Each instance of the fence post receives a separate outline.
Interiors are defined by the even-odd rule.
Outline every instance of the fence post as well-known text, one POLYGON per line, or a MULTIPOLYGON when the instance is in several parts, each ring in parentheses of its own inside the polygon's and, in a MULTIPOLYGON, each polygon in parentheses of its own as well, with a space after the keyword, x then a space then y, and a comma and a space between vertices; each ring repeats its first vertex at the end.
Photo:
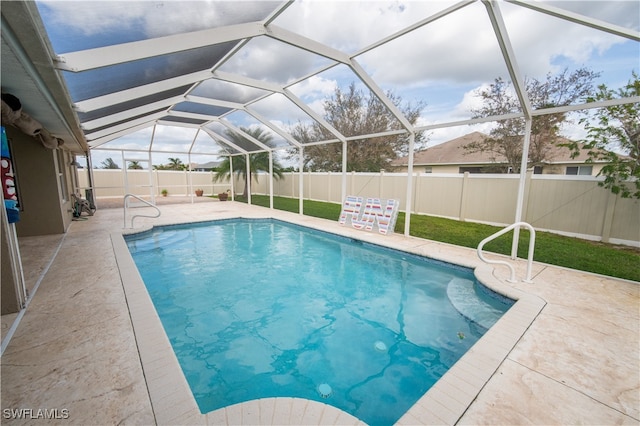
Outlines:
POLYGON ((414 213, 420 212, 418 207, 420 202, 419 196, 421 191, 421 173, 414 170, 414 176, 413 195, 411 212, 414 213))
POLYGON ((355 171, 352 171, 351 175, 350 184, 350 189, 349 194, 354 195, 356 195, 354 191, 355 179, 355 171))
POLYGON ((522 214, 521 221, 528 222, 527 218, 528 202, 530 195, 532 180, 534 170, 535 169, 531 168, 526 171, 526 175, 524 189, 523 199, 522 214))
POLYGON ((617 195, 610 191, 607 198, 607 204, 603 220, 603 226, 601 238, 601 241, 605 243, 609 243, 615 208, 618 197, 617 195))
POLYGON ((379 198, 384 198, 383 193, 384 195, 383 188, 383 184, 385 169, 380 169, 379 180, 379 198))
POLYGON ((464 172, 463 179, 461 194, 460 206, 459 215, 459 220, 464 222, 466 217, 467 203, 467 193, 469 178, 469 172, 464 172))

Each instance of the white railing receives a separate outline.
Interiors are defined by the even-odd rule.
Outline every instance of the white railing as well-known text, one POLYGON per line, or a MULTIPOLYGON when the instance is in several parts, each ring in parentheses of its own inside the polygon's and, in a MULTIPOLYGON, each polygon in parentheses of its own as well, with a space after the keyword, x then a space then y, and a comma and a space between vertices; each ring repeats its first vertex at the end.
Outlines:
MULTIPOLYGON (((515 275, 515 270, 511 263, 500 260, 489 260, 484 257, 482 251, 484 245, 488 242, 516 228, 525 227, 530 231, 530 237, 527 262, 527 268, 526 277, 523 281, 527 283, 532 283, 531 277, 535 242, 535 230, 531 225, 525 222, 517 222, 497 232, 481 241, 478 246, 477 251, 479 258, 486 263, 491 264, 497 264, 506 265, 510 270, 510 277, 507 281, 514 283, 517 282, 515 275)), ((515 259, 515 256, 511 258, 515 259)))
POLYGON ((161 215, 160 209, 156 205, 141 198, 133 194, 127 193, 124 197, 124 226, 126 229, 127 214, 129 206, 128 205, 128 198, 134 198, 139 201, 146 205, 155 209, 157 213, 155 216, 138 214, 140 215, 133 215, 131 218, 131 228, 133 228, 133 222, 136 217, 143 217, 156 218, 161 215))

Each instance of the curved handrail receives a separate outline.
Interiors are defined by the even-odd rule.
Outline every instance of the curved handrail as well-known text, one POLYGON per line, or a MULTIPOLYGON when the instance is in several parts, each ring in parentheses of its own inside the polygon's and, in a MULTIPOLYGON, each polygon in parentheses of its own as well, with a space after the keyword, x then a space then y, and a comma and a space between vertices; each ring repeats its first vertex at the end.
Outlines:
POLYGON ((157 211, 157 215, 153 216, 147 215, 136 215, 132 216, 131 221, 131 228, 133 228, 133 222, 136 217, 143 217, 156 218, 160 216, 161 212, 159 208, 154 204, 143 199, 131 193, 127 193, 124 197, 124 227, 126 228, 127 209, 128 209, 127 203, 127 199, 131 197, 136 199, 141 202, 153 208, 157 211))
POLYGON ((517 222, 497 232, 481 241, 477 248, 477 252, 480 259, 486 263, 491 264, 500 264, 505 265, 509 268, 511 273, 510 278, 506 281, 514 283, 518 281, 515 278, 515 269, 509 262, 498 260, 489 260, 484 257, 482 251, 483 246, 488 242, 518 227, 526 227, 530 232, 530 237, 528 253, 526 278, 523 281, 527 283, 532 283, 531 274, 535 241, 535 229, 529 224, 525 222, 517 222))

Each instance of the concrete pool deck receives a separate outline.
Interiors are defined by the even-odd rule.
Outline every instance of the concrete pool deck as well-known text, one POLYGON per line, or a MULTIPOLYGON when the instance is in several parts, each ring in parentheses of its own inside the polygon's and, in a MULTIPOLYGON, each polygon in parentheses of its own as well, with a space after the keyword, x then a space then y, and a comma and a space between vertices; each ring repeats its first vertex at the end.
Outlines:
MULTIPOLYGON (((1 359, 2 423, 7 424, 273 424, 359 424, 358 420, 330 406, 316 402, 290 398, 265 399, 232 406, 202 416, 199 412, 144 288, 123 244, 123 212, 121 208, 100 208, 93 217, 73 223, 65 235, 20 238, 27 288, 38 288, 16 328, 10 328, 16 316, 2 316, 2 335, 14 334, 1 359)), ((342 227, 334 222, 236 203, 199 199, 193 204, 159 205, 163 215, 157 219, 136 218, 136 227, 238 217, 273 217, 476 268, 477 277, 495 290, 520 298, 514 306, 398 423, 408 424, 640 424, 640 284, 541 264, 534 263, 533 284, 505 282, 509 271, 501 265, 494 268, 480 262, 474 250, 400 235, 382 236, 342 227)), ((524 261, 517 262, 518 279, 524 276, 524 261)))

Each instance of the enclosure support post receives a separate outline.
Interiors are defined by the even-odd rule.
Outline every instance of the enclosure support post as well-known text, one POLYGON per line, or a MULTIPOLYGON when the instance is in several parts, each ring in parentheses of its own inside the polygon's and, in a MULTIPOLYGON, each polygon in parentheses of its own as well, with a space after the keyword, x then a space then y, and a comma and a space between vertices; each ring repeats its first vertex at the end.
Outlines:
MULTIPOLYGON (((530 140, 532 124, 532 120, 530 117, 525 119, 525 131, 520 169, 520 175, 517 198, 515 221, 517 223, 522 221, 525 187, 527 176, 528 152, 530 144, 530 140)), ((517 256, 519 237, 519 232, 520 228, 516 227, 514 230, 511 253, 511 258, 516 260, 517 256)))
POLYGON ((304 150, 303 146, 300 146, 299 151, 299 214, 303 216, 303 178, 304 158, 304 154, 303 150, 304 150))
POLYGON ((345 139, 342 143, 342 169, 341 192, 341 198, 340 202, 342 203, 346 199, 347 193, 347 142, 345 139))
POLYGON ((250 156, 248 152, 246 155, 246 171, 247 197, 247 201, 248 205, 252 205, 251 198, 251 173, 250 156))
POLYGON ((229 155, 229 161, 230 169, 229 176, 231 191, 231 200, 234 201, 235 199, 235 181, 233 175, 234 172, 233 167, 233 160, 232 162, 233 157, 229 155))
POLYGON ((194 193, 193 186, 192 169, 191 154, 189 151, 188 156, 188 166, 186 170, 187 170, 188 174, 188 189, 190 197, 191 203, 194 203, 194 193))
POLYGON ((155 200, 157 189, 156 191, 156 186, 154 186, 154 178, 152 162, 152 156, 151 151, 148 151, 148 174, 150 191, 150 195, 151 203, 155 204, 155 200))
POLYGON ((269 189, 270 205, 270 209, 273 209, 273 156, 273 151, 269 151, 269 189))
POLYGON ((410 233, 410 228, 411 208, 412 204, 413 182, 413 169, 414 155, 415 135, 414 131, 410 133, 408 152, 409 151, 408 159, 407 182, 407 187, 405 208, 405 212, 404 235, 409 237, 410 233))

